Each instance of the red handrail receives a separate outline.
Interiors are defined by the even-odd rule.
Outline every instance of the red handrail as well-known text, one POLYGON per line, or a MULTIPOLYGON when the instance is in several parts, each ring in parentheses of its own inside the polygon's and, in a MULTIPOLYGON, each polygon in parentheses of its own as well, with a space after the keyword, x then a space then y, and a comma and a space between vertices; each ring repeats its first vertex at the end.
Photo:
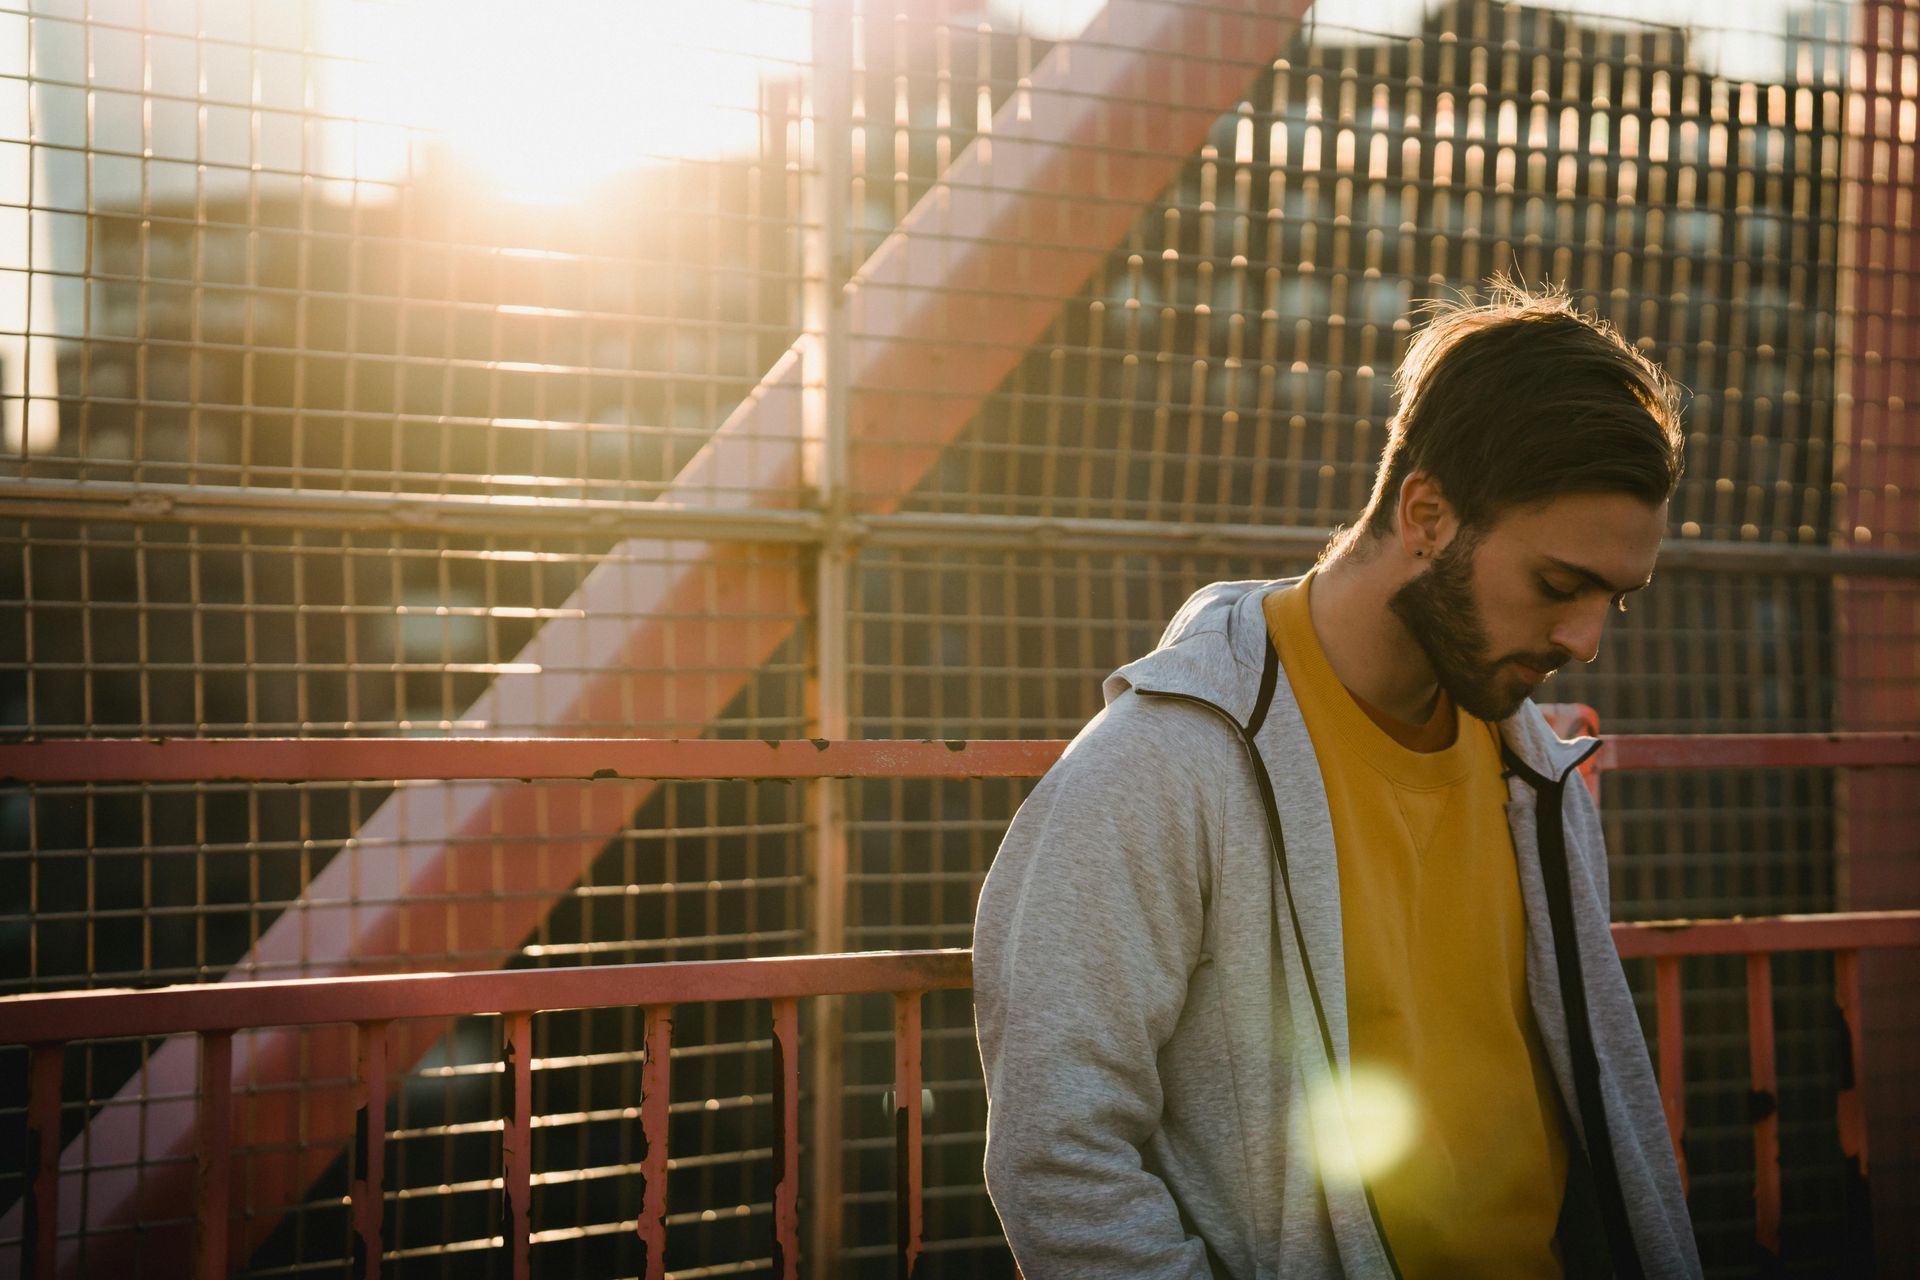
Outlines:
MULTIPOLYGON (((460 738, 247 739, 241 738, 65 739, 0 743, 0 782, 35 783, 453 781, 466 780, 589 781, 593 780, 1039 777, 1069 745, 1065 740, 767 740, 464 737, 460 738)), ((1920 733, 1624 735, 1607 739, 1594 762, 1603 771, 1731 768, 1920 766, 1920 733)))
POLYGON ((60 1070, 65 1044, 83 1039, 192 1033, 200 1036, 200 1098, 226 1101, 199 1107, 196 1146, 195 1275, 226 1275, 232 1108, 232 1038, 250 1027, 352 1023, 357 1037, 355 1096, 361 1150, 349 1196, 357 1275, 378 1277, 382 1252, 382 1127, 386 1101, 388 1027, 397 1019, 503 1014, 508 1116, 504 1118, 501 1173, 506 1215, 503 1232, 515 1280, 529 1275, 532 1102, 532 1014, 540 1010, 641 1007, 646 1023, 639 1110, 644 1146, 637 1231, 642 1247, 642 1276, 656 1280, 664 1274, 669 1082, 673 1006, 684 1003, 769 999, 776 1058, 774 1109, 779 1122, 773 1241, 777 1275, 795 1277, 798 1265, 798 998, 821 995, 887 993, 895 1000, 898 1253, 904 1274, 910 1272, 922 1244, 920 1006, 926 991, 970 986, 971 952, 943 950, 642 964, 586 968, 414 974, 188 985, 146 990, 90 990, 0 997, 0 1042, 30 1045, 26 1218, 21 1275, 47 1280, 59 1274, 57 1249, 60 1070))
MULTIPOLYGON (((796 1147, 786 1120, 797 1120, 797 998, 883 989, 896 993, 965 985, 966 978, 895 971, 879 986, 840 983, 882 981, 883 963, 912 968, 923 956, 966 957, 952 952, 511 971, 314 979, 111 992, 95 991, 0 997, 0 1040, 31 1044, 29 1176, 22 1247, 41 1275, 54 1265, 60 1043, 94 1037, 195 1032, 201 1037, 201 1096, 225 1096, 231 1083, 231 1032, 248 1027, 352 1023, 359 1028, 354 1101, 364 1162, 354 1187, 356 1246, 377 1274, 379 1116, 384 1115, 388 1027, 393 1020, 477 1013, 505 1014, 511 1102, 502 1181, 511 1217, 525 1227, 530 1013, 536 1009, 636 1005, 648 1011, 641 1116, 663 1135, 648 1146, 646 1194, 638 1228, 655 1269, 664 1232, 665 1093, 673 1004, 708 1000, 771 999, 780 1065, 776 1102, 783 1121, 774 1218, 777 1258, 794 1259, 796 1147), (433 1000, 418 1000, 421 982, 432 983, 433 1000)), ((34 784, 126 782, 259 782, 512 779, 539 780, 1037 777, 1069 745, 1063 741, 791 741, 461 738, 457 739, 142 739, 54 740, 0 744, 0 780, 34 784)), ((1854 1058, 1839 1112, 1842 1147, 1864 1180, 1867 1144, 1860 1082, 1858 949, 1920 945, 1920 912, 1892 912, 1750 920, 1654 922, 1613 926, 1622 957, 1655 960, 1661 1092, 1685 1177, 1679 958, 1686 955, 1748 955, 1751 1061, 1756 1097, 1773 1096, 1773 1056, 1769 954, 1789 950, 1836 951, 1836 1001, 1854 1058)), ((1920 733, 1639 736, 1611 738, 1589 766, 1594 772, 1647 769, 1920 766, 1920 733)), ((900 1209, 902 1259, 919 1249, 918 996, 896 1010, 896 1072, 903 1188, 900 1209)), ((198 1127, 198 1221, 223 1220, 230 1111, 215 1106, 198 1127)), ((1762 1245, 1778 1250, 1778 1120, 1765 1105, 1755 1123, 1758 1227, 1762 1245)), ((202 1267, 221 1263, 227 1237, 201 1231, 202 1267)), ((1546 710, 1591 731, 1592 711, 1570 705, 1546 710)), ((524 1273, 526 1240, 512 1240, 515 1273, 524 1273)))
MULTIPOLYGON (((201 1037, 200 1096, 231 1099, 232 1034, 255 1026, 353 1023, 357 1029, 356 1098, 361 1149, 350 1197, 355 1249, 365 1275, 379 1274, 387 1030, 393 1020, 503 1013, 508 1089, 501 1172, 512 1275, 527 1275, 531 1155, 531 1013, 551 1009, 642 1007, 647 1019, 640 1114, 645 1142, 638 1221, 647 1277, 662 1274, 671 1011, 679 1003, 769 999, 776 1050, 774 1249, 780 1275, 797 1274, 798 998, 837 994, 890 993, 895 997, 895 1105, 899 1260, 909 1271, 920 1251, 922 1234, 920 998, 926 991, 970 986, 971 952, 952 949, 535 970, 410 974, 191 985, 145 990, 90 990, 0 997, 0 1042, 31 1045, 28 1109, 29 1184, 23 1275, 54 1276, 60 1062, 65 1042, 97 1038, 195 1033, 201 1037)), ((1612 934, 1622 958, 1655 960, 1660 1090, 1672 1141, 1685 1172, 1680 959, 1739 954, 1747 957, 1751 1071, 1755 1098, 1756 1235, 1763 1249, 1779 1249, 1780 1176, 1770 960, 1776 952, 1835 951, 1835 1000, 1855 1061, 1837 1104, 1842 1150, 1859 1179, 1868 1171, 1860 1051, 1858 952, 1865 948, 1920 947, 1920 910, 1614 924, 1612 934)), ((200 1110, 195 1254, 200 1275, 224 1274, 231 1104, 200 1110)))

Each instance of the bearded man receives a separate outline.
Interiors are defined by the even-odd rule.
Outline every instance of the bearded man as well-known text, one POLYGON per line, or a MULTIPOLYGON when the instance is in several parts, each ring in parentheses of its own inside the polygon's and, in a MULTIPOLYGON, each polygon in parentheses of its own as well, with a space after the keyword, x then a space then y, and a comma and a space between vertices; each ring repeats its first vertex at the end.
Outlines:
POLYGON ((1644 1039, 1610 935, 1606 856, 1594 802, 1573 771, 1600 744, 1558 739, 1528 697, 1568 660, 1593 661, 1609 616, 1650 581, 1683 459, 1676 390, 1659 368, 1558 294, 1533 295, 1502 282, 1488 305, 1440 307, 1396 371, 1397 405, 1368 508, 1301 579, 1213 584, 1189 599, 1154 650, 1106 679, 1105 702, 1014 819, 979 898, 974 957, 977 1026, 988 1092, 986 1181, 1018 1263, 1029 1277, 1697 1277, 1700 1265, 1644 1039))

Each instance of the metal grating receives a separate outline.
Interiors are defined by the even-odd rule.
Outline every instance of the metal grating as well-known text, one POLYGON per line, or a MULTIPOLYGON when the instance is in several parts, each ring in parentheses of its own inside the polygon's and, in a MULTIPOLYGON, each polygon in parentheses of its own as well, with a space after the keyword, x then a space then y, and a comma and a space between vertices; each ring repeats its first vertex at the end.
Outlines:
MULTIPOLYGON (((1622 6, 1388 5, 1239 21, 1230 5, 959 6, 949 0, 729 1, 706 19, 582 3, 549 20, 440 2, 69 0, 0 10, 0 726, 18 736, 394 734, 1067 737, 1097 708, 1099 679, 1150 644, 1188 591, 1211 580, 1294 573, 1365 498, 1413 305, 1504 270, 1563 282, 1689 385, 1689 467, 1660 580, 1613 633, 1604 662, 1555 689, 1624 733, 1910 726, 1915 508, 1914 262, 1888 236, 1911 217, 1920 14, 1890 0, 1695 12, 1684 30, 1622 6)), ((964 943, 978 885, 1024 782, 664 785, 593 807, 568 785, 13 787, 0 794, 0 987, 16 990, 305 971, 348 962, 272 939, 289 906, 386 859, 419 873, 362 904, 403 923, 362 964, 547 964, 964 943), (462 864, 501 923, 457 938, 406 932, 438 866, 462 864)), ((1732 772, 1610 779, 1604 796, 1621 918, 1906 904, 1893 860, 1911 800, 1817 772, 1732 772)), ((601 1112, 633 1096, 640 1041, 631 1020, 558 1014, 535 1020, 539 1094, 541 1170, 600 1170, 535 1189, 540 1265, 573 1274, 626 1274, 619 1177, 633 1134, 601 1112)), ((687 1009, 675 1055, 675 1151, 707 1153, 674 1178, 670 1266, 755 1270, 765 1195, 765 1036, 724 1011, 687 1009)), ((390 1112, 399 1272, 463 1275, 498 1214, 469 1176, 498 1139, 497 1027, 473 1019, 420 1058, 390 1112)), ((1750 1271, 1743 1006, 1737 965, 1688 987, 1695 1219, 1715 1274, 1750 1271)), ((965 997, 927 1001, 928 1275, 1009 1273, 979 1175, 982 1098, 965 997)), ((1838 1078, 1819 960, 1778 970, 1789 1267, 1820 1272, 1840 1205, 1825 1115, 1838 1078)), ((842 1107, 811 1105, 844 1139, 810 1242, 878 1275, 891 1237, 886 1008, 849 1000, 842 1107)), ((261 1275, 346 1270, 337 1161, 289 1213, 259 1204, 261 1275)), ((124 1043, 77 1054, 71 1097, 132 1111, 157 1046, 124 1043)), ((11 1107, 26 1059, 0 1055, 0 1092, 11 1107)), ((1901 1185, 1880 1218, 1899 1248, 1901 1185)))

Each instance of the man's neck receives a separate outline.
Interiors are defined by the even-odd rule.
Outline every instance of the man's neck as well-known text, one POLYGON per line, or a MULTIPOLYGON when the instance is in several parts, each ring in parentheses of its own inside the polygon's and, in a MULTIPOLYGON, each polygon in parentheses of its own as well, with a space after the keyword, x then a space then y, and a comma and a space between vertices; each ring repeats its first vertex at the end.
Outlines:
POLYGON ((1438 683, 1423 650, 1388 604, 1399 583, 1389 555, 1377 554, 1363 558, 1350 551, 1321 566, 1314 576, 1309 598, 1311 622, 1334 675, 1350 692, 1391 716, 1414 726, 1427 722, 1439 693, 1438 683))

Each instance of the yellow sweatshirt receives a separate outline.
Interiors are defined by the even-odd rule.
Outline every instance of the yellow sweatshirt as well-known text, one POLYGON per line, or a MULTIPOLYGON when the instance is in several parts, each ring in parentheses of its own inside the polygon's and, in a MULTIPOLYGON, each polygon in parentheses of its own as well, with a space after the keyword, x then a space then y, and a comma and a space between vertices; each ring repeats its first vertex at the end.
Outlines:
POLYGON ((1315 634, 1308 608, 1311 574, 1300 585, 1267 597, 1266 620, 1318 757, 1331 812, 1338 864, 1357 1147, 1390 1243, 1407 1278, 1462 1276, 1557 1277, 1563 1272, 1554 1235, 1566 1183, 1567 1154, 1555 1089, 1526 994, 1523 909, 1505 803, 1497 730, 1445 700, 1428 726, 1403 726, 1364 704, 1339 683, 1315 634))

